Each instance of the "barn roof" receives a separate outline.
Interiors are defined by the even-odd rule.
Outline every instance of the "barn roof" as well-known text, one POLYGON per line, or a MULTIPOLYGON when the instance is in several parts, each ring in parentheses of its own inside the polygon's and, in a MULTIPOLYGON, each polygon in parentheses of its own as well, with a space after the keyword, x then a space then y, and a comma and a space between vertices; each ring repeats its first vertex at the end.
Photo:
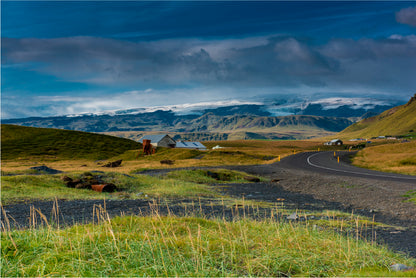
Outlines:
MULTIPOLYGON (((164 134, 158 134, 156 135, 145 135, 139 140, 140 144, 141 142, 142 144, 144 139, 151 140, 151 143, 157 143, 161 141, 164 137, 168 136, 170 135, 164 134)), ((171 139, 173 140, 172 137, 171 139)))
POLYGON ((191 148, 206 149, 206 148, 202 143, 198 142, 188 142, 179 141, 176 145, 177 148, 191 148))

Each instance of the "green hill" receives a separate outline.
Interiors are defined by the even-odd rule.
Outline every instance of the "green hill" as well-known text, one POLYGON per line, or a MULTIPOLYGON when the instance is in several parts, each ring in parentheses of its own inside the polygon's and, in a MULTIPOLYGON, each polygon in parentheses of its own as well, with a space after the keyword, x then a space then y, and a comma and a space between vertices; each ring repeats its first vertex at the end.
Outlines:
POLYGON ((47 128, 36 128, 1 124, 1 151, 2 159, 6 160, 11 159, 37 157, 68 159, 93 159, 91 160, 106 159, 121 154, 128 150, 141 148, 140 144, 131 140, 105 135, 96 134, 84 132, 63 130, 47 128))
POLYGON ((411 98, 407 104, 395 107, 384 112, 379 115, 365 119, 350 126, 338 134, 339 138, 347 139, 356 138, 367 138, 390 135, 391 136, 404 135, 416 131, 416 93, 415 96, 411 98))

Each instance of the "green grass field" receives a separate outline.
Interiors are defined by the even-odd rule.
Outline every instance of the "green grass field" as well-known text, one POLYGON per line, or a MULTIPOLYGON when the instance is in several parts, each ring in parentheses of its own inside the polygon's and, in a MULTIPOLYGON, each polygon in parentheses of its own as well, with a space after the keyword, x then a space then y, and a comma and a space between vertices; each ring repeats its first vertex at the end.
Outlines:
POLYGON ((149 217, 128 216, 109 219, 106 215, 105 211, 101 211, 96 224, 78 225, 60 230, 51 226, 23 231, 6 231, 1 234, 1 276, 74 276, 78 277, 97 276, 193 276, 201 277, 214 276, 382 276, 414 276, 416 272, 390 272, 389 266, 398 262, 412 266, 416 265, 416 260, 388 251, 385 247, 350 236, 342 236, 330 229, 318 230, 308 223, 300 224, 284 223, 266 219, 262 221, 243 219, 230 222, 219 219, 206 219, 198 217, 162 217, 156 213, 149 217))

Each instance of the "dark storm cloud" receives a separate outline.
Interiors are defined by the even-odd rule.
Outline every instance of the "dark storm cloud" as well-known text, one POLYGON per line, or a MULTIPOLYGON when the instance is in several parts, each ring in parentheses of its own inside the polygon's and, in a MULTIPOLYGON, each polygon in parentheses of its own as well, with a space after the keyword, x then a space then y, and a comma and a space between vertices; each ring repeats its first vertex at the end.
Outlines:
POLYGON ((335 39, 323 45, 317 45, 306 39, 287 36, 274 36, 224 40, 177 39, 146 42, 131 42, 119 40, 88 37, 82 37, 47 39, 3 39, 2 56, 4 65, 13 65, 26 66, 35 71, 55 76, 63 80, 111 86, 118 86, 123 83, 129 86, 151 86, 155 84, 171 87, 180 85, 209 86, 295 87, 299 86, 340 88, 353 86, 385 90, 397 86, 408 91, 416 86, 413 75, 416 70, 416 36, 403 37, 399 35, 384 39, 363 39, 359 40, 345 39, 335 39))
POLYGON ((416 27, 416 7, 411 7, 403 9, 396 13, 396 20, 400 23, 405 24, 416 27))

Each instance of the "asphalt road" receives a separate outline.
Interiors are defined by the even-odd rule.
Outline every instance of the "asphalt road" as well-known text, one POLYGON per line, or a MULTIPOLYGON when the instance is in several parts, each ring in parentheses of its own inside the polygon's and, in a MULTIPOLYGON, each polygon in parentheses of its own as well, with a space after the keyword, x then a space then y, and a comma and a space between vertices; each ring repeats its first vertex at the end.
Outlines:
POLYGON ((356 167, 350 164, 350 157, 356 152, 340 151, 335 152, 329 151, 325 152, 307 152, 301 153, 284 158, 279 164, 280 166, 285 167, 296 168, 323 174, 338 175, 353 177, 366 178, 378 180, 399 182, 408 183, 414 183, 416 186, 416 176, 405 175, 382 172, 356 167), (339 156, 339 162, 337 161, 339 156))

